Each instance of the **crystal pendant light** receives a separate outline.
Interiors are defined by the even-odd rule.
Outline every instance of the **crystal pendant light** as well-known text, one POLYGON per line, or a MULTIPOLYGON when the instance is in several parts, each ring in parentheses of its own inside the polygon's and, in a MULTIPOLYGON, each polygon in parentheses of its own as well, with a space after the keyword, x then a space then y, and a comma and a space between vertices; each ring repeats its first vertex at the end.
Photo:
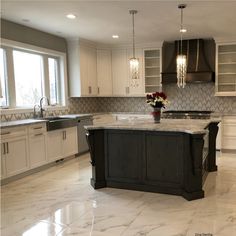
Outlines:
POLYGON ((181 35, 180 46, 180 52, 178 52, 177 59, 176 58, 177 72, 177 86, 180 88, 184 88, 186 84, 186 80, 187 66, 187 60, 186 55, 183 54, 182 49, 182 45, 183 33, 187 32, 185 31, 187 30, 183 28, 183 9, 186 8, 186 4, 182 4, 178 5, 178 7, 181 11, 181 26, 180 31, 181 35))
POLYGON ((134 87, 138 87, 139 83, 138 84, 139 78, 139 62, 138 58, 135 57, 135 39, 134 22, 134 14, 137 14, 137 10, 131 10, 128 12, 132 15, 132 19, 133 35, 133 57, 129 59, 130 68, 130 72, 132 83, 131 81, 131 86, 134 87))

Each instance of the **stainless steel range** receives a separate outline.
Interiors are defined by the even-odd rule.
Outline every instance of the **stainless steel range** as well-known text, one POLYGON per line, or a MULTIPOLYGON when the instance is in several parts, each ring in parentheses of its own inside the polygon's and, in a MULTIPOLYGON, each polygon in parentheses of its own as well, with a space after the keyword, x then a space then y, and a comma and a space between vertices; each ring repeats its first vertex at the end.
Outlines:
POLYGON ((212 111, 208 111, 190 110, 168 110, 170 111, 165 111, 162 113, 162 117, 164 118, 179 119, 209 119, 211 117, 212 111))

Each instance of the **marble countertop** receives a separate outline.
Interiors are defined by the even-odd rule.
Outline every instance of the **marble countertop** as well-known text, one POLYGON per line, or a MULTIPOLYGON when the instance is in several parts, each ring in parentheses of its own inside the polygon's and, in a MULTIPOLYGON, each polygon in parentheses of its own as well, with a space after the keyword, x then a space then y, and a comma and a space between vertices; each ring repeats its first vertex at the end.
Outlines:
POLYGON ((205 126, 206 128, 208 124, 212 122, 220 122, 220 118, 212 118, 210 119, 201 120, 195 119, 161 119, 161 122, 156 124, 152 119, 126 120, 118 121, 107 124, 101 124, 89 126, 85 126, 86 130, 108 129, 129 130, 136 130, 157 131, 178 132, 182 132, 192 134, 199 134, 206 133, 205 126))
POLYGON ((34 119, 25 119, 23 120, 18 120, 3 122, 0 123, 0 128, 7 128, 16 126, 27 125, 39 123, 43 123, 48 121, 44 120, 34 119))

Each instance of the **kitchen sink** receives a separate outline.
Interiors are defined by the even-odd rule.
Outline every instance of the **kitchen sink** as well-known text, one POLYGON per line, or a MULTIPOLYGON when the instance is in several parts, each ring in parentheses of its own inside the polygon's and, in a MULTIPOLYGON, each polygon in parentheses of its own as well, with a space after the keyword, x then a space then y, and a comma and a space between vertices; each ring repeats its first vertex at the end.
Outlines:
POLYGON ((73 118, 63 117, 57 117, 49 116, 51 117, 48 117, 36 118, 40 120, 45 120, 47 121, 46 125, 47 129, 47 131, 50 131, 60 129, 72 127, 77 125, 77 120, 73 118))

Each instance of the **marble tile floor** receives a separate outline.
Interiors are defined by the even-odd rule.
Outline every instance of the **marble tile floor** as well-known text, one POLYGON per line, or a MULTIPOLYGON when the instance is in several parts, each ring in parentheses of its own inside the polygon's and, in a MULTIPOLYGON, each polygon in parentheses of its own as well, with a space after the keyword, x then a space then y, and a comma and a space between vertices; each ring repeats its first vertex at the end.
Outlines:
POLYGON ((200 200, 188 201, 179 196, 106 188, 95 191, 89 184, 91 173, 91 168, 89 162, 89 154, 84 155, 51 168, 16 181, 1 187, 1 236, 105 236, 203 236, 236 236, 236 156, 222 154, 218 159, 218 172, 209 174, 204 187, 206 197, 200 200))

